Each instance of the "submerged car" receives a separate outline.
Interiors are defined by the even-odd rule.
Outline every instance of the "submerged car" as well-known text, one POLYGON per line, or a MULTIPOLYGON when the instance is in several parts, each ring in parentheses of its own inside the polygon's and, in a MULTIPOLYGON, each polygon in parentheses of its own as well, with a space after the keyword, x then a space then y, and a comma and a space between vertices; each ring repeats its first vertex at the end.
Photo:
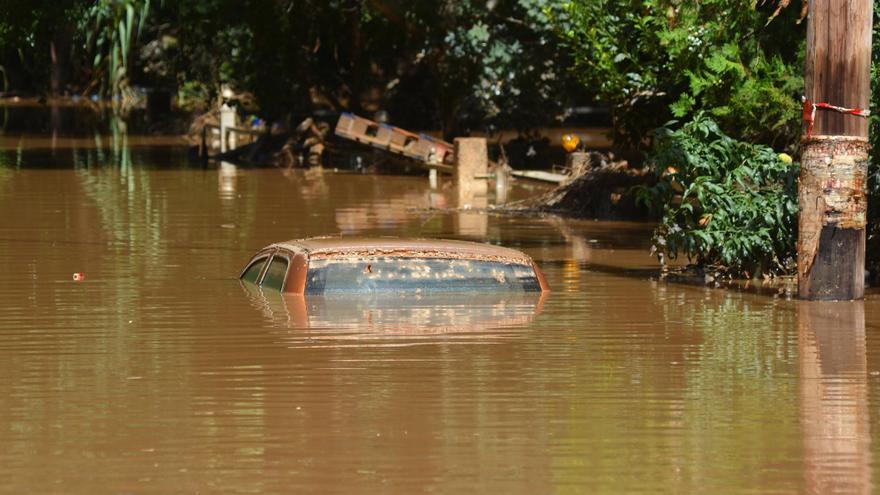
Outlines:
POLYGON ((540 292, 549 290, 543 274, 530 257, 517 250, 473 242, 425 239, 321 237, 275 243, 259 251, 248 263, 240 275, 240 280, 284 293, 314 295, 356 293, 401 292, 411 293, 487 291, 540 292))

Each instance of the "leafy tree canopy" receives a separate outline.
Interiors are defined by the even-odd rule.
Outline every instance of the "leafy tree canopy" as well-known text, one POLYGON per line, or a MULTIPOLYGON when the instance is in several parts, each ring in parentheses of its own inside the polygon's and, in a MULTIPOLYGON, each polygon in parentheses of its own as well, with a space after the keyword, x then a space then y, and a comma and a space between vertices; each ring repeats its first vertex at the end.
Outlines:
POLYGON ((804 26, 799 20, 800 10, 793 8, 775 9, 771 2, 757 3, 753 0, 574 0, 568 4, 568 17, 561 27, 563 40, 573 53, 575 73, 586 86, 595 90, 599 98, 612 106, 616 139, 619 144, 643 148, 650 132, 674 118, 686 120, 701 111, 712 117, 732 137, 782 148, 793 146, 800 132, 799 115, 802 81, 804 26))
POLYGON ((317 107, 357 111, 388 110, 397 123, 422 127, 441 127, 449 133, 499 126, 527 129, 548 123, 561 114, 561 109, 584 93, 567 68, 571 63, 554 30, 569 15, 561 3, 548 0, 427 0, 413 3, 400 0, 201 0, 182 2, 135 0, 64 0, 56 2, 0 0, 8 4, 0 12, 0 65, 17 74, 12 84, 18 89, 45 91, 52 64, 68 63, 68 89, 79 92, 102 88, 106 94, 120 94, 129 84, 181 88, 183 99, 216 95, 223 83, 254 95, 262 114, 270 119, 311 112, 317 107), (75 19, 61 58, 50 56, 48 48, 68 19, 75 19))

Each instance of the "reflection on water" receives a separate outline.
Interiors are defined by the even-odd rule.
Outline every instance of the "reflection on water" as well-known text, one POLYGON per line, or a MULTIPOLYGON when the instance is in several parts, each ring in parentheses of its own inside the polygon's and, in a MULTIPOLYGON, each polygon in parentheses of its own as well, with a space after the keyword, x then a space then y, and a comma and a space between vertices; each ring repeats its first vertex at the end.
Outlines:
POLYGON ((237 193, 236 181, 238 173, 237 167, 229 162, 221 161, 218 167, 218 190, 221 200, 228 201, 235 200, 237 193))
POLYGON ((865 493, 873 488, 877 428, 870 427, 877 404, 880 340, 875 338, 880 301, 871 295, 863 304, 809 305, 750 294, 663 283, 644 276, 656 263, 647 253, 650 225, 505 216, 471 210, 437 211, 430 206, 457 204, 454 188, 429 189, 427 178, 243 169, 228 166, 186 167, 184 149, 139 149, 129 135, 127 166, 109 147, 0 150, 0 257, 4 282, 0 289, 0 474, 9 493, 163 493, 172 492, 337 493, 492 492, 515 493, 865 493), (546 297, 490 295, 445 298, 291 298, 242 288, 236 274, 256 250, 277 240, 341 233, 478 239, 522 249, 539 262, 553 290, 546 297), (85 273, 85 282, 73 282, 73 272, 85 273))
POLYGON ((805 453, 804 460, 805 480, 808 493, 822 494, 841 493, 871 493, 871 435, 868 393, 864 302, 819 302, 801 303, 798 307, 799 349, 801 389, 801 411, 805 453))
POLYGON ((287 342, 292 345, 302 344, 306 342, 347 340, 366 341, 391 338, 402 341, 420 340, 424 342, 450 343, 451 339, 435 340, 436 336, 475 340, 486 343, 511 331, 522 330, 540 313, 546 293, 450 293, 428 296, 409 294, 382 294, 303 296, 266 291, 252 284, 240 283, 254 306, 265 316, 267 323, 296 331, 288 333, 287 342))

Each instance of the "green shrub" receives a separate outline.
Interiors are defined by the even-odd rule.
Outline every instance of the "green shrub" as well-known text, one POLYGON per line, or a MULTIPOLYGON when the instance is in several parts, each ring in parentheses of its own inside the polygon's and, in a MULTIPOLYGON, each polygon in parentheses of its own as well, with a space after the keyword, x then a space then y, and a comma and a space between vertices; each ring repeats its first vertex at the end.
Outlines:
POLYGON ((800 96, 803 91, 803 51, 806 22, 799 23, 800 2, 794 2, 793 8, 782 8, 791 2, 743 0, 573 0, 567 3, 567 24, 559 26, 562 43, 570 49, 574 63, 572 69, 585 86, 594 90, 601 101, 609 105, 614 123, 614 141, 620 146, 642 149, 650 132, 672 118, 687 120, 702 111, 709 115, 729 134, 738 139, 770 145, 777 149, 796 150, 800 131, 800 96))
POLYGON ((715 122, 700 112, 692 120, 676 131, 665 127, 657 131, 650 163, 659 179, 656 185, 636 190, 638 198, 662 217, 654 233, 652 251, 662 258, 674 259, 681 252, 700 265, 713 265, 732 276, 747 275, 776 274, 793 270, 797 229, 797 183, 798 165, 783 160, 770 147, 738 141, 724 134, 715 122))
POLYGON ((875 0, 873 12, 874 17, 872 41, 871 92, 870 106, 871 116, 869 120, 869 137, 871 148, 869 167, 868 188, 866 268, 871 272, 871 276, 875 283, 880 282, 880 0, 875 0))

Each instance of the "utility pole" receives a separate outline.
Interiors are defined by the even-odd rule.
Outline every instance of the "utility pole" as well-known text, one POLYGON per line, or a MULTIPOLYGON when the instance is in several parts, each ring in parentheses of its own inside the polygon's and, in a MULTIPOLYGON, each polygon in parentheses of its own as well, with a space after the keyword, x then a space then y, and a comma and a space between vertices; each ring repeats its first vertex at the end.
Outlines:
POLYGON ((869 106, 872 14, 872 0, 809 0, 805 69, 804 129, 799 187, 798 287, 799 298, 815 300, 849 300, 864 298, 864 280, 867 200, 866 191, 868 152, 868 133, 867 110, 869 106))

